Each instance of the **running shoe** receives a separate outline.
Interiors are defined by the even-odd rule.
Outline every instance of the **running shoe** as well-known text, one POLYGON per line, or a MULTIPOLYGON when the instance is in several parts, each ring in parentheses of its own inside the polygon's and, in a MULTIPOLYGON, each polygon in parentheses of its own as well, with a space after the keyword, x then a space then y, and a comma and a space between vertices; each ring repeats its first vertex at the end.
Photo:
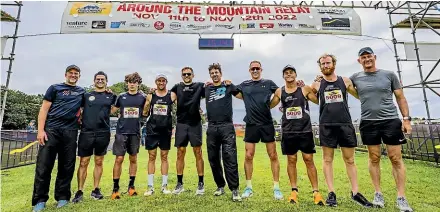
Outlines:
POLYGON ((36 204, 33 208, 33 212, 38 212, 42 211, 45 207, 46 206, 46 202, 40 202, 36 204))
POLYGON ((144 194, 144 196, 150 196, 154 194, 154 190, 153 186, 149 185, 148 186, 148 187, 144 194))
POLYGON ((289 202, 293 204, 297 204, 298 202, 298 192, 296 191, 291 191, 290 196, 288 198, 288 202, 289 202))
POLYGON ((278 189, 274 189, 274 198, 277 200, 282 200, 283 198, 282 191, 281 193, 280 189, 276 188, 278 189))
POLYGON ((171 193, 175 194, 179 194, 185 191, 183 185, 184 184, 178 183, 175 188, 173 192, 171 193))
POLYGON ((162 186, 161 190, 163 194, 171 194, 171 193, 170 189, 169 191, 166 184, 162 186))
POLYGON ((242 200, 242 199, 239 194, 238 190, 233 190, 232 193, 232 199, 235 203, 236 201, 241 202, 242 200))
POLYGON ((91 198, 95 200, 100 200, 104 198, 104 197, 101 192, 100 189, 101 188, 95 188, 91 193, 91 198))
POLYGON ((129 186, 128 188, 128 192, 129 196, 137 196, 137 193, 135 189, 135 186, 129 186))
POLYGON ((328 195, 326 202, 326 206, 327 205, 331 207, 337 207, 337 203, 336 194, 334 192, 330 192, 328 195))
POLYGON ((83 192, 80 190, 78 190, 75 194, 73 199, 72 200, 73 203, 78 203, 83 200, 83 192))
POLYGON ((119 193, 118 189, 114 189, 112 193, 111 198, 112 200, 119 199, 121 198, 120 191, 119 193))
POLYGON ((401 212, 412 212, 413 210, 410 206, 408 202, 405 198, 406 197, 400 197, 396 199, 397 206, 401 212))
POLYGON ((67 205, 69 201, 65 200, 59 200, 56 207, 59 208, 63 207, 67 205))
POLYGON ((372 203, 375 207, 382 208, 384 208, 385 204, 385 201, 382 193, 375 192, 374 199, 372 203))
POLYGON ((314 203, 315 205, 319 205, 324 206, 325 204, 324 205, 324 200, 322 196, 319 192, 314 192, 313 195, 314 199, 314 203))
POLYGON ((224 188, 222 187, 218 188, 217 189, 214 193, 214 196, 220 196, 224 194, 225 194, 224 188))
POLYGON ((204 184, 203 182, 199 182, 198 185, 196 192, 196 195, 204 195, 205 190, 204 188, 204 184))
POLYGON ((244 198, 248 198, 252 196, 253 195, 253 191, 252 188, 246 187, 241 197, 244 198))
POLYGON ((370 208, 374 205, 368 201, 362 194, 358 192, 356 195, 355 194, 354 196, 352 192, 352 201, 353 200, 360 205, 367 208, 370 208))

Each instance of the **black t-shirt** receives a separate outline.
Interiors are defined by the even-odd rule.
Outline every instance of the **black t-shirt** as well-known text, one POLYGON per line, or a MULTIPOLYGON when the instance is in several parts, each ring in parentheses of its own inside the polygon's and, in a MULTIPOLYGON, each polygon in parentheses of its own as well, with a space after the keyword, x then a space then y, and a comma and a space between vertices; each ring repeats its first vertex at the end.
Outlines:
POLYGON ((246 111, 246 115, 243 121, 247 124, 254 125, 259 125, 272 124, 273 122, 270 110, 270 106, 271 98, 272 94, 279 88, 272 80, 262 79, 258 81, 248 80, 241 83, 237 88, 242 93, 243 99, 245 106, 246 111))
POLYGON ((209 86, 205 88, 206 103, 207 113, 208 122, 213 124, 218 123, 216 124, 223 123, 233 123, 232 115, 233 117, 232 102, 232 95, 236 96, 239 92, 236 87, 236 86, 232 84, 228 86, 222 84, 218 86, 209 86))
POLYGON ((52 103, 49 109, 46 120, 45 127, 46 128, 75 129, 79 129, 79 125, 80 109, 83 96, 86 91, 81 87, 77 86, 73 86, 63 83, 52 85, 48 88, 44 96, 44 100, 46 100, 52 103))
POLYGON ((81 131, 110 131, 110 120, 111 106, 115 104, 116 99, 116 95, 111 93, 105 92, 99 92, 93 91, 84 94, 83 102, 82 103, 83 111, 82 120, 81 131))
POLYGON ((189 85, 186 85, 182 82, 175 85, 171 90, 171 91, 175 93, 177 97, 177 109, 176 113, 177 117, 177 122, 185 124, 194 125, 199 124, 201 120, 200 111, 199 113, 200 105, 200 101, 204 96, 204 83, 193 83, 189 85))
POLYGON ((117 125, 116 134, 140 134, 141 121, 142 117, 143 110, 146 100, 146 96, 145 96, 139 92, 133 95, 126 92, 119 95, 116 101, 115 106, 120 109, 120 116, 118 120, 117 125))

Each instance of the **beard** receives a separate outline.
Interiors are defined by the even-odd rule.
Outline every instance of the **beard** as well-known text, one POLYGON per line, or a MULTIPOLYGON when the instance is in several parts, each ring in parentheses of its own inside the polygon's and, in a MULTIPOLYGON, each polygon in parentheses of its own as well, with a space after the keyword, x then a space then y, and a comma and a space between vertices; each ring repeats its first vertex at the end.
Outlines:
POLYGON ((333 67, 329 68, 321 68, 321 70, 322 74, 327 75, 325 76, 332 75, 334 73, 335 69, 336 68, 333 67))

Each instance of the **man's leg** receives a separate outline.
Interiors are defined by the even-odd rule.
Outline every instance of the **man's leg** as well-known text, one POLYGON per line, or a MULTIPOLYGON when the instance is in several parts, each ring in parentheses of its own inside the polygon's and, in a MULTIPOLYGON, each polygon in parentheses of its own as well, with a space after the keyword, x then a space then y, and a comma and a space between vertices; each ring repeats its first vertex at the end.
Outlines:
POLYGON ((156 149, 148 150, 149 157, 148 164, 148 186, 154 187, 154 182, 155 164, 157 152, 157 147, 156 149))
POLYGON ((333 169, 334 149, 335 148, 333 148, 322 146, 323 152, 323 170, 325 178, 325 179, 328 189, 329 192, 335 192, 334 187, 333 169))
POLYGON ((276 149, 276 142, 268 142, 270 143, 266 143, 266 147, 267 153, 270 159, 271 163, 271 168, 274 182, 279 182, 279 180, 280 166, 276 149))
MULTIPOLYGON (((234 192, 238 190, 239 186, 239 179, 238 170, 237 155, 236 140, 235 129, 233 125, 222 128, 222 132, 223 136, 222 143, 222 156, 225 173, 227 183, 230 190, 234 192)), ((237 195, 234 199, 240 201, 238 194, 237 195)))
MULTIPOLYGON (((177 158, 176 163, 177 175, 183 175, 184 171, 185 162, 184 158, 185 160, 186 151, 186 147, 179 147, 177 150, 177 158)), ((181 183, 183 184, 183 180, 181 183)))
POLYGON ((295 155, 287 155, 287 171, 291 186, 292 189, 296 189, 297 191, 297 169, 296 165, 297 163, 297 154, 293 154, 295 155))
POLYGON ((95 155, 94 158, 95 163, 94 172, 94 189, 99 188, 99 186, 101 178, 103 171, 103 164, 104 156, 99 156, 95 155))
POLYGON ((80 157, 80 164, 78 168, 77 175, 78 189, 79 191, 83 191, 84 189, 84 185, 87 175, 87 170, 90 160, 91 157, 90 156, 88 157, 80 157))
POLYGON ((381 175, 380 168, 381 149, 381 145, 368 145, 369 160, 368 163, 369 170, 373 186, 374 186, 375 190, 377 193, 381 193, 380 182, 381 175))
POLYGON ((168 194, 170 193, 167 188, 168 182, 168 172, 169 168, 168 157, 169 150, 161 150, 161 165, 162 183, 162 192, 168 194))
POLYGON ((357 174, 357 170, 354 159, 355 148, 351 148, 341 147, 342 154, 344 162, 346 167, 346 171, 349 179, 351 183, 351 187, 353 195, 358 193, 358 187, 357 174))
POLYGON ((400 197, 405 197, 405 190, 406 172, 401 152, 401 145, 386 145, 388 156, 392 164, 392 173, 395 180, 396 185, 397 189, 397 196, 400 197))
MULTIPOLYGON (((247 142, 245 144, 245 157, 244 166, 246 179, 247 181, 251 181, 252 180, 253 168, 253 160, 255 153, 255 143, 251 143, 247 142)), ((247 183, 247 187, 252 188, 252 186, 247 183)))
POLYGON ((317 191, 319 190, 318 185, 318 181, 317 170, 315 166, 313 158, 313 154, 310 154, 302 153, 303 160, 306 166, 307 170, 307 174, 312 186, 313 191, 317 191))
POLYGON ((118 194, 113 198, 113 195, 112 198, 113 199, 119 199, 119 180, 121 175, 122 169, 122 165, 124 160, 124 156, 116 156, 115 159, 115 161, 113 169, 113 181, 114 183, 113 192, 118 194))
POLYGON ((127 149, 127 143, 128 137, 125 135, 120 134, 116 134, 115 137, 115 141, 114 141, 112 150, 114 155, 116 156, 114 165, 113 170, 113 190, 112 194, 111 199, 120 199, 119 186, 119 182, 122 170, 122 165, 127 149))
POLYGON ((135 183, 134 185, 137 169, 137 154, 130 154, 129 157, 130 162, 129 171, 130 178, 129 185, 129 191, 128 191, 130 196, 134 196, 138 194, 137 193, 135 190, 135 183))
MULTIPOLYGON (((207 146, 208 158, 212 172, 214 180, 217 186, 217 188, 224 188, 226 184, 225 180, 223 176, 223 169, 221 163, 221 157, 220 153, 221 143, 221 139, 217 140, 217 137, 219 137, 217 131, 221 129, 218 127, 209 127, 207 131, 207 146)), ((224 193, 219 190, 218 189, 215 193, 216 196, 223 194, 224 193)), ((223 150, 223 154, 225 152, 224 148, 223 150)))

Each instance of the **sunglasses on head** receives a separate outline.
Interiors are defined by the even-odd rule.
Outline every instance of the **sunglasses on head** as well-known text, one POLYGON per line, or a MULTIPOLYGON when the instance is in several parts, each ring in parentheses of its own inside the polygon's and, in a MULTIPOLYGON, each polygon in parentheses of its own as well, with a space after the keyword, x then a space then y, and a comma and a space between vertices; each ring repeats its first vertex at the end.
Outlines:
POLYGON ((182 73, 182 76, 191 76, 193 74, 191 73, 182 73))
POLYGON ((259 67, 254 67, 249 70, 255 71, 258 71, 262 69, 259 67))

